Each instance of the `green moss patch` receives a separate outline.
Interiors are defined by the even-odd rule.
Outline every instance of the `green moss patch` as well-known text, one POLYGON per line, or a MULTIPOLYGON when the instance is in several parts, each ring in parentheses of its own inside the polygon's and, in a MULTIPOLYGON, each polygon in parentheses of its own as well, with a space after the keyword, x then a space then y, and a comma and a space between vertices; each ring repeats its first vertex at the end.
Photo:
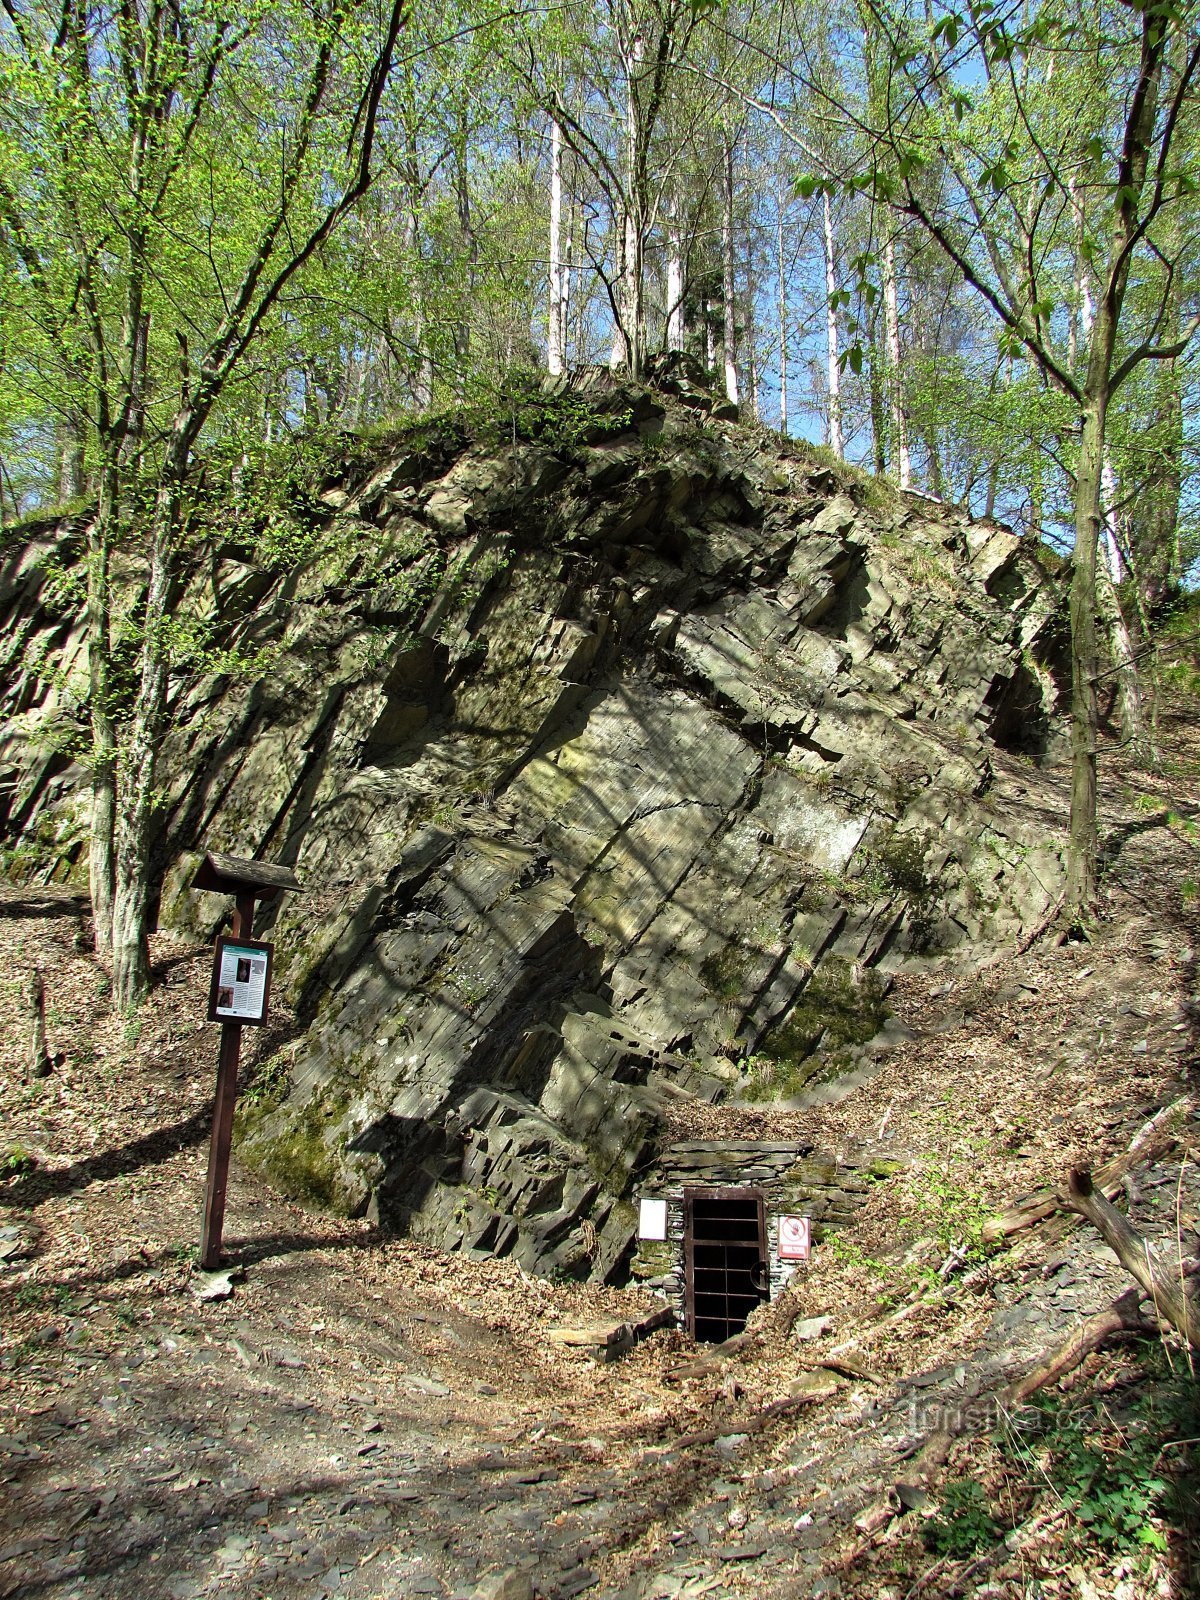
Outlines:
POLYGON ((748 1063, 747 1088, 755 1099, 778 1099, 792 1097, 811 1082, 835 1076, 848 1065, 849 1050, 874 1038, 890 1014, 885 1004, 883 980, 872 971, 861 972, 856 981, 852 965, 843 958, 829 957, 818 966, 789 1015, 764 1040, 761 1052, 748 1063))
POLYGON ((277 1132, 254 1134, 252 1129, 266 1120, 251 1103, 239 1114, 237 1131, 243 1158, 275 1186, 291 1197, 343 1215, 350 1213, 354 1207, 339 1163, 330 1146, 328 1134, 344 1115, 348 1102, 343 1098, 319 1096, 311 1100, 277 1132))

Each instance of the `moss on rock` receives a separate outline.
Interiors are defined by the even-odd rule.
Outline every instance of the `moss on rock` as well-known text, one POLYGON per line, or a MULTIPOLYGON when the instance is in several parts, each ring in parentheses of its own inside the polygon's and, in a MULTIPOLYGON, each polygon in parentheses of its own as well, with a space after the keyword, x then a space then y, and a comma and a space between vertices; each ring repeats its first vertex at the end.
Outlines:
POLYGON ((753 1097, 778 1100, 797 1094, 811 1081, 836 1075, 846 1065, 850 1051, 876 1035, 890 1014, 885 1002, 885 984, 874 971, 858 972, 844 958, 829 956, 816 969, 786 1019, 768 1034, 759 1053, 752 1059, 747 1084, 753 1097))
POLYGON ((286 1194, 337 1214, 352 1215, 360 1208, 347 1183, 344 1166, 330 1146, 329 1138, 345 1115, 347 1099, 323 1093, 306 1102, 299 1110, 292 1113, 281 1131, 273 1134, 263 1126, 269 1120, 250 1104, 240 1113, 236 1132, 243 1159, 286 1194))

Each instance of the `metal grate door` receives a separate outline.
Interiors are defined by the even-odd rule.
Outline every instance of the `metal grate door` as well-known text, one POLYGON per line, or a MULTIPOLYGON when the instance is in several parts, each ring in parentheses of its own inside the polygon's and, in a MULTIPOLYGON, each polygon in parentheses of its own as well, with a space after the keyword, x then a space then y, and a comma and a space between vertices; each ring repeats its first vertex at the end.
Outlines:
POLYGON ((697 1341, 718 1343, 743 1330, 750 1312, 769 1296, 764 1200, 759 1189, 684 1189, 685 1265, 686 1310, 689 1330, 697 1341))

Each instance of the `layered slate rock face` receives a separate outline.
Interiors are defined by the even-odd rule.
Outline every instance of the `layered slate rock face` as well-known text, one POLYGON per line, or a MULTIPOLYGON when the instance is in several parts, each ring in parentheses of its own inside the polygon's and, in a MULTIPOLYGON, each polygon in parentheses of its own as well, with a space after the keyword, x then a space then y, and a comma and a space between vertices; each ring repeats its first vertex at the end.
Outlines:
MULTIPOLYGON (((1059 597, 1033 552, 1008 530, 847 474, 731 422, 703 419, 661 393, 601 388, 570 396, 573 435, 493 448, 447 438, 401 443, 326 483, 315 551, 296 566, 262 567, 254 546, 214 548, 179 609, 224 620, 229 646, 270 665, 256 676, 196 677, 177 693, 164 759, 161 922, 209 935, 226 908, 185 888, 203 848, 293 863, 308 887, 278 914, 278 974, 305 1027, 241 1119, 241 1154, 286 1188, 455 1248, 515 1252, 530 1268, 613 1275, 629 1249, 633 1192, 664 1141, 664 1113, 696 1096, 799 1094, 811 1080, 858 1067, 885 1020, 887 976, 908 960, 969 960, 1037 922, 1061 883, 1060 844, 1041 807, 1038 765, 1055 755, 1059 597)), ((62 871, 79 848, 85 776, 45 732, 69 723, 83 659, 79 628, 48 596, 48 576, 27 551, 9 554, 2 599, 11 617, 0 748, 11 838, 38 870, 62 871), (56 670, 32 662, 35 634, 56 670)))

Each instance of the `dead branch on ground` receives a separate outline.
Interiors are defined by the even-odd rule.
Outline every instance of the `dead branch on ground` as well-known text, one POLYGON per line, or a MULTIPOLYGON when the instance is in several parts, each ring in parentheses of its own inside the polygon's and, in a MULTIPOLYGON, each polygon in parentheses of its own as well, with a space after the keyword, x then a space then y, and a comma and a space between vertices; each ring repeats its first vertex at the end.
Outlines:
POLYGON ((1152 1298, 1159 1319, 1169 1322, 1189 1344, 1200 1349, 1200 1303, 1186 1291, 1182 1283, 1173 1282, 1154 1266, 1147 1241, 1110 1202, 1098 1188, 1089 1172, 1077 1169, 1071 1172, 1068 1182, 1067 1204, 1095 1226, 1128 1272, 1152 1298))
POLYGON ((1003 1403, 1009 1407, 1017 1406, 1039 1390, 1056 1382, 1083 1362, 1087 1356, 1113 1338, 1125 1334, 1149 1335, 1157 1331, 1157 1325, 1143 1317, 1139 1309, 1141 1290, 1130 1288, 1122 1293, 1111 1305, 1079 1325, 1059 1347, 1044 1357, 1018 1381, 1011 1385, 1002 1395, 1003 1403))

